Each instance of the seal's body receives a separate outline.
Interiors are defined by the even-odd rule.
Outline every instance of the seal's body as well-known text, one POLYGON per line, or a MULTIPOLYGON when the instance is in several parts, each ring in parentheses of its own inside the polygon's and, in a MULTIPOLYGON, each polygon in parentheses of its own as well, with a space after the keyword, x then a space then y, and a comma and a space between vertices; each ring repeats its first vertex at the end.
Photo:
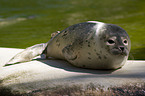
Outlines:
POLYGON ((125 63, 127 61, 131 45, 131 43, 128 35, 125 30, 118 26, 112 24, 108 24, 100 22, 93 21, 89 21, 87 22, 81 23, 73 25, 56 34, 48 43, 39 44, 28 48, 19 54, 14 57, 10 62, 11 63, 26 61, 28 61, 34 57, 39 54, 44 54, 48 57, 53 57, 53 58, 66 60, 70 63, 78 67, 88 68, 95 69, 116 69, 123 66, 125 63), (31 56, 28 54, 25 53, 31 53, 31 56), (28 51, 32 50, 31 51, 31 52, 28 51))

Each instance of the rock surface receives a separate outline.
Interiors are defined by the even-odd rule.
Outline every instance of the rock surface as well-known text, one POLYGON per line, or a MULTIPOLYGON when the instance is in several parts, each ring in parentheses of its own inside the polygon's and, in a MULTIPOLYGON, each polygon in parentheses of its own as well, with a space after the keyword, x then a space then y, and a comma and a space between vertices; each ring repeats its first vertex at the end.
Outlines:
POLYGON ((120 86, 132 84, 145 83, 145 61, 128 60, 126 64, 120 69, 116 70, 93 70, 77 68, 71 65, 65 61, 59 60, 51 60, 41 59, 39 56, 35 59, 29 62, 21 63, 9 66, 3 67, 2 66, 17 53, 22 51, 23 49, 2 48, 0 48, 0 87, 7 88, 8 88, 12 91, 22 93, 27 93, 31 92, 35 90, 41 90, 55 87, 64 86, 80 85, 84 87, 88 85, 89 84, 93 84, 93 86, 104 86, 104 90, 105 89, 109 88, 107 87, 120 86))

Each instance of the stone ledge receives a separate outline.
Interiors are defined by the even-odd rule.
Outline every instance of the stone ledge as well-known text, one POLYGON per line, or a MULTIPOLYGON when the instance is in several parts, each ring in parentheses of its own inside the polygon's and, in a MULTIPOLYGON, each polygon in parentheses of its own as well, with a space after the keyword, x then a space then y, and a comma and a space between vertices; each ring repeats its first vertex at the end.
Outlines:
POLYGON ((32 91, 36 90, 40 90, 57 87, 58 86, 67 86, 78 85, 84 87, 90 85, 88 84, 93 84, 93 86, 103 86, 104 89, 117 86, 117 87, 121 86, 125 86, 131 84, 145 83, 145 61, 143 61, 129 60, 121 69, 115 70, 93 70, 77 68, 71 65, 65 61, 59 60, 43 60, 38 56, 35 60, 28 62, 18 64, 5 67, 2 67, 6 62, 16 54, 24 49, 3 48, 0 48, 0 67, 1 65, 0 72, 0 83, 1 87, 10 89, 15 92, 26 93, 32 92, 32 91))

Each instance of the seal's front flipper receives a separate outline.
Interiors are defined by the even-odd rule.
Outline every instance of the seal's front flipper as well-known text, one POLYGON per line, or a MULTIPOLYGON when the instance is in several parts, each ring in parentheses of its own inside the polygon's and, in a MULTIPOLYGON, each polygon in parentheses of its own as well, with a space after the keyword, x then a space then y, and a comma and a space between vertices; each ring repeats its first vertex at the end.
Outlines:
POLYGON ((74 60, 78 57, 77 56, 74 51, 73 48, 73 46, 71 45, 66 46, 65 48, 63 48, 62 52, 64 56, 67 60, 74 60))
POLYGON ((17 54, 9 61, 8 60, 8 64, 7 62, 4 66, 12 65, 16 63, 29 61, 33 59, 35 57, 41 54, 42 54, 45 49, 47 45, 47 43, 41 43, 43 44, 38 44, 27 48, 23 51, 17 54))
POLYGON ((58 32, 55 32, 51 34, 51 38, 54 38, 58 33, 59 35, 60 31, 56 31, 58 32))

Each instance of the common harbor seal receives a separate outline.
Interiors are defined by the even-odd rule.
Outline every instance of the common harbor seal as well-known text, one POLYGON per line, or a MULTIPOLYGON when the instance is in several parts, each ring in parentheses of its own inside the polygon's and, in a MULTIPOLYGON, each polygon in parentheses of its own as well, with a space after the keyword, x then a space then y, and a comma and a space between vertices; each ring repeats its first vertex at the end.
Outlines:
POLYGON ((47 43, 38 44, 31 47, 26 48, 26 49, 12 58, 5 66, 11 64, 13 64, 19 62, 23 62, 32 60, 35 56, 39 55, 44 54, 48 57, 52 57, 58 59, 66 60, 67 61, 73 65, 78 67, 96 69, 116 69, 121 67, 124 65, 128 58, 131 46, 131 42, 129 37, 126 31, 117 25, 94 21, 89 21, 87 22, 81 23, 73 25, 65 29, 60 32, 58 30, 57 34, 50 39, 47 43))

